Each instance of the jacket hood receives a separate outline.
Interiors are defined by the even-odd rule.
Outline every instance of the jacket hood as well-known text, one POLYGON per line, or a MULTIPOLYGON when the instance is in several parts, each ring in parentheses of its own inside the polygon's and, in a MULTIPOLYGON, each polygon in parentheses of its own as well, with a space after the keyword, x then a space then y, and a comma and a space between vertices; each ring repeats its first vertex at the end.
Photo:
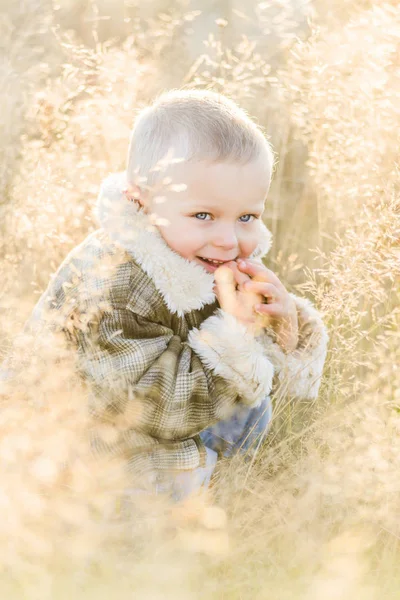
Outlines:
MULTIPOLYGON (((145 214, 135 203, 128 200, 124 192, 128 185, 125 172, 112 174, 104 180, 101 186, 95 209, 95 215, 101 227, 111 239, 126 250, 152 280, 164 299, 170 311, 179 316, 213 303, 217 299, 213 290, 214 276, 203 269, 199 264, 189 261, 172 250, 166 243, 149 215, 145 214)), ((250 258, 261 258, 267 254, 272 244, 272 234, 263 223, 263 239, 250 258)))

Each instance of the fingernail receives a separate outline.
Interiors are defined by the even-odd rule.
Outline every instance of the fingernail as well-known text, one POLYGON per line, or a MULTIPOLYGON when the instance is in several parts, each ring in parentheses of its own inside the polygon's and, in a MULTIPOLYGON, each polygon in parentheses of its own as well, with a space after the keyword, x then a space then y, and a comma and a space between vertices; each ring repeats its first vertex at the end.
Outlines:
POLYGON ((242 259, 238 259, 238 261, 237 261, 239 265, 245 265, 245 261, 242 259))

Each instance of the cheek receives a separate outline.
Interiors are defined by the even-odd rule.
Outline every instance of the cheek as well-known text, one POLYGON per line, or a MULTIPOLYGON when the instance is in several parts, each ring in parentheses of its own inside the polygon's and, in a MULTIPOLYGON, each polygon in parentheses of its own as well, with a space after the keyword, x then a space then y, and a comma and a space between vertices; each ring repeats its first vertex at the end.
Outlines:
POLYGON ((184 222, 175 222, 167 226, 160 227, 161 234, 168 245, 173 250, 186 258, 193 258, 197 251, 202 245, 202 237, 199 228, 186 221, 184 222))
POLYGON ((241 233, 239 245, 240 245, 241 253, 246 256, 250 256, 254 251, 260 242, 261 238, 259 227, 253 227, 241 233))

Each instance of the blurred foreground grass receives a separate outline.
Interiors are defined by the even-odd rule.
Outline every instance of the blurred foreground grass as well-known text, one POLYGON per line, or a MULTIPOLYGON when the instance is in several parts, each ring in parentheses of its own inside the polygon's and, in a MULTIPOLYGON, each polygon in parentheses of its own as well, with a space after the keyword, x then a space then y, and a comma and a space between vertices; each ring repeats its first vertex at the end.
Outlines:
MULTIPOLYGON (((73 597, 198 598, 356 599, 399 598, 400 418, 399 248, 400 10, 397 2, 340 1, 329 7, 322 0, 254 3, 244 9, 233 2, 201 3, 184 1, 141 3, 32 0, 0 6, 2 66, 1 80, 0 257, 2 284, 0 295, 1 352, 4 356, 53 272, 69 250, 95 228, 91 212, 101 179, 109 172, 124 168, 127 140, 135 112, 163 88, 183 86, 210 88, 230 95, 254 115, 270 137, 279 159, 267 208, 267 223, 275 238, 267 263, 295 293, 312 298, 330 329, 329 353, 318 403, 293 405, 282 390, 276 395, 274 427, 256 461, 249 466, 237 460, 222 466, 214 492, 217 504, 227 509, 229 539, 204 516, 196 526, 180 525, 178 538, 168 530, 168 508, 158 506, 144 522, 140 543, 133 541, 133 523, 122 525, 114 518, 124 480, 117 464, 97 465, 87 453, 84 436, 90 428, 84 406, 84 390, 70 384, 70 356, 53 365, 55 350, 43 341, 17 390, 3 390, 0 426, 1 489, 0 555, 2 564, 1 597, 58 598, 73 597)), ((21 340, 20 354, 30 353, 21 340)), ((201 514, 200 505, 186 510, 201 514)))

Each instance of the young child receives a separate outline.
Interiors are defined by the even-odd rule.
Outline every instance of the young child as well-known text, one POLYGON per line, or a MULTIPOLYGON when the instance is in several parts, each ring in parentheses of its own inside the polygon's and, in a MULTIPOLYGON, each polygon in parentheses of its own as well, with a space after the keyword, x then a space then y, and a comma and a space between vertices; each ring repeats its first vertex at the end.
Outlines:
POLYGON ((261 130, 233 101, 211 91, 175 90, 165 93, 138 115, 131 138, 126 172, 109 176, 101 187, 97 207, 100 229, 88 236, 63 262, 35 309, 30 323, 46 323, 64 334, 77 353, 80 373, 90 385, 90 408, 99 426, 92 447, 125 456, 131 473, 145 477, 155 491, 166 491, 179 498, 208 483, 219 453, 228 457, 234 452, 256 448, 266 432, 271 418, 271 393, 279 386, 289 395, 312 400, 317 397, 327 349, 328 333, 312 302, 289 293, 279 278, 260 261, 270 249, 272 236, 261 220, 273 169, 273 153, 261 130))

